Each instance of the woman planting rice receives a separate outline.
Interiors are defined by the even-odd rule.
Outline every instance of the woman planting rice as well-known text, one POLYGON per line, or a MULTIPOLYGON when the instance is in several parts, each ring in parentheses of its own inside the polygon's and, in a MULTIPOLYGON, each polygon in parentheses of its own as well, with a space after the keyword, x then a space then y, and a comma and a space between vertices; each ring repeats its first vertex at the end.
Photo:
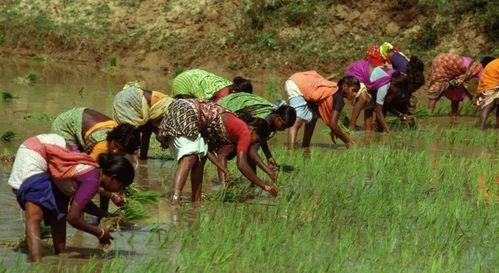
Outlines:
POLYGON ((149 147, 150 137, 153 131, 156 133, 162 118, 168 107, 173 100, 172 98, 158 91, 150 91, 142 89, 138 83, 126 84, 123 90, 116 94, 113 103, 113 119, 120 124, 126 123, 139 128, 141 136, 140 159, 147 159, 147 155, 149 147))
POLYGON ((373 127, 373 113, 375 113, 377 120, 385 131, 389 132, 389 127, 385 120, 386 107, 384 110, 384 104, 392 102, 399 94, 407 90, 407 77, 400 72, 392 69, 386 69, 380 66, 373 68, 368 61, 364 60, 354 61, 347 69, 346 75, 355 77, 363 84, 356 96, 356 101, 353 109, 349 128, 354 131, 360 112, 364 109, 365 131, 372 131, 373 127))
POLYGON ((77 149, 88 154, 96 161, 100 153, 125 154, 129 154, 134 155, 139 145, 140 139, 140 135, 136 128, 128 124, 123 124, 118 126, 116 122, 104 114, 88 108, 78 107, 65 112, 57 116, 52 125, 52 132, 62 136, 71 149, 77 149))
MULTIPOLYGON (((285 105, 278 107, 262 97, 253 94, 245 93, 233 93, 222 98, 218 103, 220 105, 237 115, 241 119, 246 121, 255 118, 260 118, 266 121, 271 134, 276 132, 284 130, 292 126, 296 119, 296 111, 292 107, 285 105)), ((262 139, 258 145, 253 145, 250 149, 250 153, 255 153, 259 161, 261 161, 257 153, 258 148, 261 146, 264 153, 270 166, 269 171, 270 170, 278 166, 277 165, 268 146, 267 139, 262 139)), ((256 161, 256 163, 260 166, 264 163, 256 161)), ((275 176, 274 170, 271 176, 275 176)), ((264 171, 268 174, 270 172, 264 171)))
MULTIPOLYGON (((106 153, 117 155, 131 154, 136 161, 135 153, 140 143, 140 134, 136 128, 129 124, 122 124, 118 125, 115 121, 103 114, 94 110, 82 107, 78 107, 65 112, 56 117, 52 125, 52 133, 57 134, 63 137, 69 149, 87 153, 96 161, 100 154, 106 153)), ((114 203, 119 206, 124 203, 124 198, 118 194, 111 194, 105 191, 101 190, 100 208, 107 211, 110 197, 114 203)))
POLYGON ((327 80, 320 75, 315 71, 294 73, 285 83, 285 91, 287 95, 289 105, 295 109, 297 117, 294 125, 290 128, 288 136, 288 148, 293 150, 296 140, 296 136, 300 127, 305 123, 305 127, 302 147, 309 147, 317 119, 315 109, 317 109, 319 115, 323 121, 331 130, 331 138, 335 143, 335 137, 339 137, 345 144, 347 148, 351 146, 352 142, 348 136, 339 128, 338 123, 339 117, 344 105, 344 97, 352 101, 360 87, 359 81, 353 77, 344 77, 337 84, 327 80))
POLYGON ((499 128, 499 59, 495 59, 486 65, 481 76, 477 90, 478 99, 477 101, 478 105, 482 107, 482 112, 480 120, 480 125, 482 129, 486 129, 486 124, 489 114, 495 110, 496 110, 496 129, 499 128))
POLYGON ((171 198, 172 203, 178 203, 189 172, 191 172, 192 201, 201 201, 201 195, 203 176, 203 170, 207 155, 219 168, 224 169, 216 158, 208 151, 218 151, 222 146, 231 144, 236 146, 238 167, 242 174, 252 182, 273 195, 277 195, 277 188, 264 183, 251 168, 248 162, 248 150, 250 145, 256 143, 269 136, 268 129, 265 121, 260 119, 248 125, 227 110, 213 102, 193 99, 178 99, 171 104, 160 126, 158 139, 164 147, 169 147, 173 155, 178 161, 178 166, 175 173, 173 194, 171 198))
POLYGON ((221 98, 233 92, 241 92, 252 93, 253 88, 250 80, 245 79, 241 77, 235 77, 232 82, 224 78, 200 69, 191 69, 183 72, 176 76, 172 84, 172 96, 176 98, 193 98, 218 101, 221 98))
POLYGON ((66 147, 66 143, 62 136, 52 134, 44 134, 29 138, 19 147, 8 182, 16 195, 18 203, 25 211, 26 235, 30 260, 36 261, 41 259, 40 225, 42 218, 51 228, 55 254, 64 253, 66 232, 66 220, 74 227, 97 237, 102 244, 109 244, 113 238, 111 237, 110 230, 90 225, 83 219, 83 211, 99 217, 105 217, 109 214, 95 206, 91 200, 101 186, 108 192, 115 193, 121 191, 123 187, 130 185, 134 178, 134 170, 132 164, 125 157, 106 154, 101 154, 98 159, 99 167, 91 157, 83 153, 70 152, 66 147))
POLYGON ((409 58, 388 42, 386 42, 381 45, 373 45, 365 52, 365 59, 370 63, 372 67, 382 66, 382 67, 399 71, 406 74, 408 87, 406 90, 401 90, 400 94, 394 98, 391 102, 385 103, 383 108, 384 112, 389 111, 398 116, 404 116, 411 115, 411 108, 416 107, 410 103, 414 93, 425 83, 424 72, 424 64, 416 55, 409 58))
POLYGON ((459 104, 466 96, 471 100, 472 96, 462 84, 474 77, 479 79, 483 66, 477 61, 473 61, 473 58, 460 56, 452 53, 441 53, 434 58, 432 64, 431 79, 430 86, 428 90, 429 106, 430 111, 433 112, 437 101, 444 95, 451 101, 451 110, 452 120, 456 122, 459 104))

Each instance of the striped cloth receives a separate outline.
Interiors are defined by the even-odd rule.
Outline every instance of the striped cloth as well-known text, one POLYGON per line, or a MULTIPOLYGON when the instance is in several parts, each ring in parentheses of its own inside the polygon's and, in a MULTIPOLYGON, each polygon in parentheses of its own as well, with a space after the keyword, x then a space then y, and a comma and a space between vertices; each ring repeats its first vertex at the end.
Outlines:
POLYGON ((225 87, 229 86, 233 83, 231 81, 201 69, 191 69, 183 72, 176 76, 172 84, 172 97, 185 97, 201 99, 206 100, 212 99, 215 94, 219 91, 225 87))

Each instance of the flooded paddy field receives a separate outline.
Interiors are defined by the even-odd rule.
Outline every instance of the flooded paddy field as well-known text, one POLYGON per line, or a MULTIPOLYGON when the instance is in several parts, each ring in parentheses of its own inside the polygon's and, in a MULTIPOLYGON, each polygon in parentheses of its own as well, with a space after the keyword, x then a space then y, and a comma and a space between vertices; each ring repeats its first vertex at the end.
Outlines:
MULTIPOLYGON (((162 192, 162 196, 157 203, 147 206, 151 217, 137 222, 134 227, 116 232, 110 251, 103 251, 94 237, 68 227, 67 254, 54 256, 49 239, 45 245, 42 264, 28 264, 25 246, 17 244, 23 238, 24 226, 22 213, 7 182, 11 166, 7 159, 0 168, 0 272, 302 272, 495 272, 499 266, 499 169, 497 152, 499 147, 497 130, 481 131, 475 128, 477 117, 461 116, 457 124, 450 125, 450 116, 438 116, 419 121, 419 129, 395 131, 389 134, 354 132, 355 149, 346 150, 342 144, 332 144, 319 121, 309 153, 297 148, 292 154, 285 149, 286 133, 280 133, 269 142, 274 155, 281 168, 278 181, 279 196, 273 198, 257 190, 253 198, 227 198, 216 193, 220 190, 213 166, 207 164, 204 186, 205 200, 199 205, 185 202, 179 207, 171 207, 168 202, 175 162, 167 159, 167 153, 156 146, 151 149, 151 158, 140 163, 135 183, 145 189, 162 192)), ((0 91, 12 94, 14 98, 8 101, 0 101, 0 135, 12 130, 14 137, 11 141, 0 140, 0 154, 4 157, 14 154, 19 144, 29 136, 49 131, 51 118, 72 107, 85 106, 109 114, 113 96, 128 80, 143 79, 152 87, 168 91, 170 79, 160 74, 126 71, 110 75, 95 68, 70 64, 35 64, 31 62, 17 63, 6 60, 0 63, 0 91)), ((240 176, 235 166, 231 163, 231 174, 240 176)), ((184 195, 188 200, 190 186, 186 185, 184 195)), ((267 83, 261 83, 256 90, 264 90, 267 83)))

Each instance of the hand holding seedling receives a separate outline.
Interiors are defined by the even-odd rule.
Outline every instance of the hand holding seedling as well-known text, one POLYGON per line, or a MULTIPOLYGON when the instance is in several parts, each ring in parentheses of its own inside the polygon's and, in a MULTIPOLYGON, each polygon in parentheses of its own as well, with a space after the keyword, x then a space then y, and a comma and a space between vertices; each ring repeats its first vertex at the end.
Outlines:
POLYGON ((117 193, 112 193, 110 197, 111 200, 115 205, 119 207, 123 206, 126 202, 126 200, 125 196, 121 195, 117 193))
POLYGON ((98 238, 101 245, 111 245, 111 240, 115 239, 111 236, 111 232, 110 228, 101 228, 101 234, 98 238))
POLYGON ((278 193, 277 187, 276 189, 274 186, 270 185, 265 185, 263 189, 274 197, 276 197, 278 193))

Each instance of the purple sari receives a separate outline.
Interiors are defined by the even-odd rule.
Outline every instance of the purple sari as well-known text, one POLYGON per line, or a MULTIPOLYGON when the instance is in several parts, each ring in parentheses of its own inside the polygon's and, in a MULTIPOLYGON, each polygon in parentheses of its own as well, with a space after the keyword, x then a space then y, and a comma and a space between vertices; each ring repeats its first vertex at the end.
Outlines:
POLYGON ((365 84, 368 90, 376 90, 382 86, 389 83, 391 80, 392 74, 396 71, 392 69, 385 70, 388 76, 380 78, 372 82, 370 80, 370 71, 369 73, 370 63, 366 60, 358 60, 349 65, 346 71, 346 76, 353 76, 357 78, 360 82, 365 84))

